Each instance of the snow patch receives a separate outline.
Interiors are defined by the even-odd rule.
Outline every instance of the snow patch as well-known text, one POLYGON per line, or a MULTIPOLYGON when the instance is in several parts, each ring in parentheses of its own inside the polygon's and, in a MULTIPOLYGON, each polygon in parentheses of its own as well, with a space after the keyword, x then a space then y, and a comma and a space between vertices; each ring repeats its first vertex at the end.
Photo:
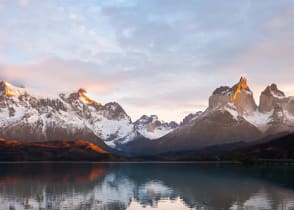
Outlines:
POLYGON ((258 111, 256 111, 249 114, 244 115, 243 117, 250 123, 257 127, 260 131, 264 132, 266 131, 268 127, 268 123, 270 122, 273 111, 265 113, 262 113, 258 111))
POLYGON ((227 104, 224 108, 224 109, 230 113, 236 121, 237 120, 238 120, 239 113, 238 112, 236 109, 234 104, 230 102, 230 103, 227 104))
POLYGON ((138 130, 139 133, 145 137, 151 140, 154 140, 159 138, 163 136, 168 134, 169 133, 175 129, 170 128, 158 127, 151 131, 146 128, 142 128, 138 130))

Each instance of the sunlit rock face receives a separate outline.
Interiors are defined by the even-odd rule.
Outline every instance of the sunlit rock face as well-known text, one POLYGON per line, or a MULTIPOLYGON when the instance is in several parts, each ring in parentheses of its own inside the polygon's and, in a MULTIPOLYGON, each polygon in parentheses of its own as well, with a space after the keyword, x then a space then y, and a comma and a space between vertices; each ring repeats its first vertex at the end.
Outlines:
POLYGON ((1 81, 0 84, 0 91, 1 95, 4 95, 9 97, 14 96, 18 96, 26 94, 25 89, 16 87, 9 83, 5 81, 1 81))
POLYGON ((242 93, 240 92, 244 90, 250 91, 248 86, 247 83, 247 79, 245 77, 241 77, 239 83, 238 83, 233 87, 234 91, 234 93, 232 97, 232 98, 234 101, 237 100, 238 94, 242 93))
POLYGON ((246 114, 250 113, 256 110, 257 106, 254 100, 252 91, 249 88, 247 84, 247 79, 243 77, 241 77, 239 83, 232 87, 233 91, 232 99, 238 111, 239 112, 243 114, 245 113, 246 114))
POLYGON ((85 103, 86 104, 95 104, 97 106, 101 105, 101 104, 97 102, 92 99, 87 95, 87 91, 86 90, 81 88, 81 89, 78 90, 79 99, 85 103))
POLYGON ((243 77, 241 77, 239 82, 232 87, 224 86, 222 86, 216 89, 210 97, 209 100, 209 107, 210 109, 221 108, 225 106, 229 103, 233 103, 237 110, 241 115, 250 113, 256 110, 257 107, 254 100, 252 91, 249 88, 247 84, 247 79, 243 77))

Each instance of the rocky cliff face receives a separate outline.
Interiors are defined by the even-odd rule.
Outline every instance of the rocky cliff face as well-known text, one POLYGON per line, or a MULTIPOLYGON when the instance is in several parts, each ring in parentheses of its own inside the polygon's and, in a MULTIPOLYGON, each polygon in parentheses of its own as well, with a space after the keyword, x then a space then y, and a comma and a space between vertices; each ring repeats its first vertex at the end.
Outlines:
POLYGON ((269 112, 273 110, 275 106, 286 106, 283 104, 287 103, 287 100, 284 93, 280 90, 278 89, 276 84, 272 84, 268 86, 267 86, 260 96, 260 100, 259 111, 262 112, 269 112))
POLYGON ((247 79, 243 77, 242 76, 238 84, 234 86, 233 87, 234 92, 232 96, 233 103, 234 103, 237 109, 237 111, 243 114, 249 114, 256 110, 257 108, 257 106, 255 102, 253 97, 253 93, 249 88, 247 84, 247 79))

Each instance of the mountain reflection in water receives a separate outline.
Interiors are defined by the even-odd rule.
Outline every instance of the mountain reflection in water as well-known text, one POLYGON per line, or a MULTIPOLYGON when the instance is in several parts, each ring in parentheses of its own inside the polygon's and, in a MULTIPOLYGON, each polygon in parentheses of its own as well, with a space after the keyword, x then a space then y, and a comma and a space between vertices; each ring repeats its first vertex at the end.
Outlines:
POLYGON ((151 209, 171 210, 202 209, 220 210, 237 209, 294 209, 294 167, 246 167, 230 165, 175 164, 157 163, 80 163, 28 163, 16 164, 0 164, 0 209, 76 209, 115 210, 126 209, 130 210, 151 209))

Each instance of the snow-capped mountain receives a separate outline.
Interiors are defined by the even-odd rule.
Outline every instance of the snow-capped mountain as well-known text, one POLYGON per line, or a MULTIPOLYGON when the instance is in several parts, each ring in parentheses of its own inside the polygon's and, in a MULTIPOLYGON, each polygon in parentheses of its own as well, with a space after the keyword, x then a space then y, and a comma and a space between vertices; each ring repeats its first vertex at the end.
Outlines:
POLYGON ((146 138, 149 139, 154 140, 152 139, 157 139, 167 134, 172 131, 179 126, 178 125, 177 123, 173 121, 169 122, 160 121, 158 118, 158 116, 154 115, 149 116, 143 115, 138 120, 134 122, 135 130, 140 134, 146 138))
POLYGON ((242 77, 233 87, 222 86, 214 90, 209 99, 209 107, 203 112, 188 114, 179 125, 175 122, 168 122, 160 121, 156 115, 144 115, 133 123, 131 119, 119 104, 115 102, 108 103, 104 105, 88 97, 86 90, 82 89, 71 93, 62 93, 55 97, 41 97, 28 93, 26 89, 14 86, 4 81, 0 83, 0 137, 7 139, 12 139, 31 142, 65 140, 73 141, 80 139, 90 141, 100 146, 106 144, 111 147, 123 150, 129 153, 135 152, 140 153, 190 150, 225 144, 234 144, 240 142, 251 142, 267 136, 284 132, 294 132, 294 97, 288 97, 274 84, 270 85, 261 93, 259 107, 254 100, 253 93, 248 86, 246 78, 242 77))
POLYGON ((104 105, 92 99, 87 95, 87 91, 83 89, 70 93, 62 93, 55 97, 42 97, 31 94, 24 88, 17 87, 3 80, 0 84, 0 128, 0 137, 7 139, 13 139, 30 142, 39 141, 67 140, 71 141, 79 139, 83 139, 98 143, 101 139, 106 144, 113 148, 117 146, 131 141, 137 137, 142 136, 151 140, 160 138, 175 129, 179 125, 173 121, 168 123, 159 120, 157 116, 153 115, 149 117, 145 115, 133 123, 130 118, 119 104, 115 102, 108 103, 104 105))
POLYGON ((18 88, 4 81, 0 83, 0 136, 6 139, 14 139, 26 141, 40 141, 63 140, 71 140, 82 139, 92 141, 96 143, 101 139, 109 146, 115 145, 115 142, 123 139, 125 142, 134 132, 134 128, 130 118, 118 103, 113 102, 103 105, 95 101, 88 97, 85 89, 80 89, 76 92, 70 93, 63 93, 54 98, 37 97, 30 94, 23 88, 18 88))
POLYGON ((267 136, 284 132, 294 132, 294 102, 293 97, 286 97, 282 91, 278 90, 277 86, 273 84, 269 86, 262 92, 259 106, 256 105, 253 94, 248 85, 246 78, 241 77, 239 82, 231 87, 223 86, 217 88, 209 98, 209 107, 203 112, 188 115, 178 127, 166 135, 154 142, 150 143, 145 143, 141 140, 140 145, 131 142, 129 145, 134 146, 133 150, 140 149, 144 152, 152 152, 159 153, 171 151, 193 150, 212 146, 230 144, 236 144, 242 142, 253 142, 267 136))
POLYGON ((241 77, 240 81, 232 87, 223 86, 215 90, 209 100, 209 107, 203 114, 217 110, 227 111, 235 118, 244 118, 248 122, 256 127, 260 131, 265 134, 265 135, 283 131, 294 131, 294 96, 286 97, 284 93, 280 90, 278 88, 276 84, 272 84, 266 87, 260 96, 260 103, 258 107, 254 100, 252 91, 248 87, 246 78, 241 77))

